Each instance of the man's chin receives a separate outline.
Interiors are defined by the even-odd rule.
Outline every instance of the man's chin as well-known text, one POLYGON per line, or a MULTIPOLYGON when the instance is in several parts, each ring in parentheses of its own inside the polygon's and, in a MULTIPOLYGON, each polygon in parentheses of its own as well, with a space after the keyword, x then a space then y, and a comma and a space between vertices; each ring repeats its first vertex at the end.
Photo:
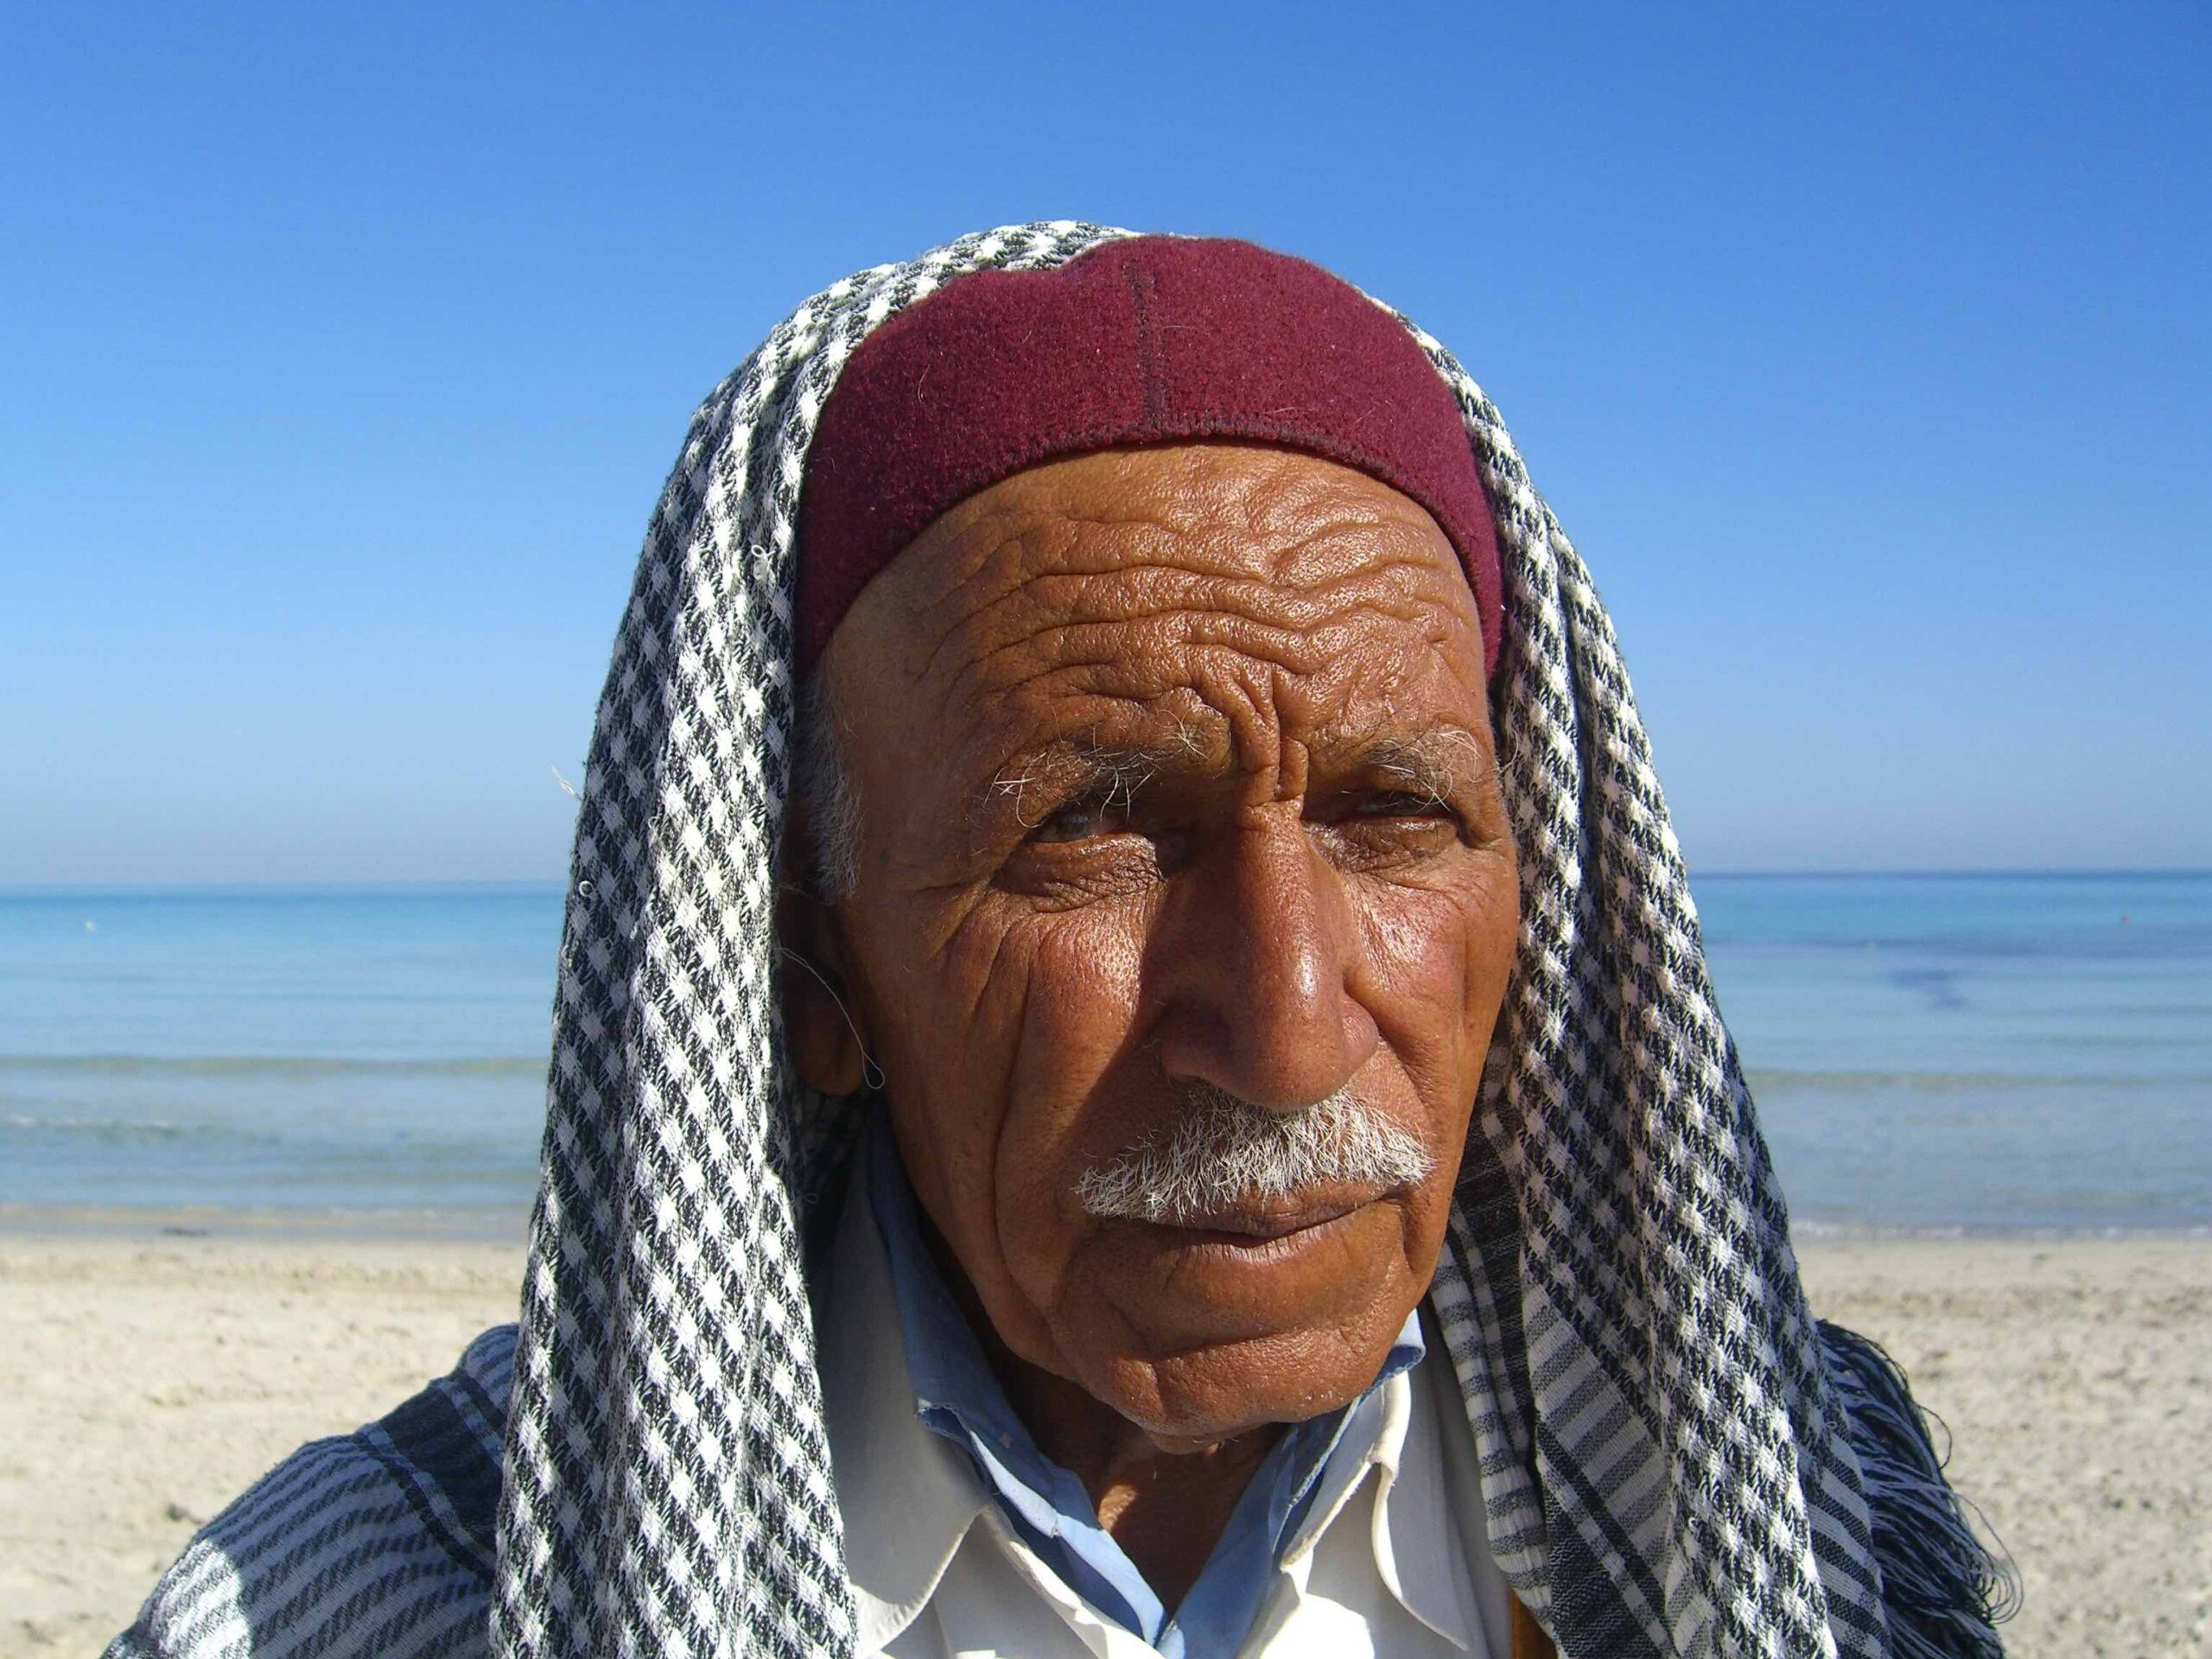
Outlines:
POLYGON ((1203 1451, 1254 1431, 1310 1420, 1351 1402, 1371 1384, 1388 1351, 1395 1325, 1381 1336, 1304 1329, 1279 1331, 1268 1337, 1195 1349, 1161 1360, 1126 1355, 1112 1358, 1082 1384, 1096 1397, 1142 1430, 1162 1451, 1177 1454, 1203 1451))
POLYGON ((1304 1421, 1347 1402, 1370 1384, 1405 1317, 1427 1282, 1406 1260, 1402 1211, 1386 1200, 1282 1230, 1252 1231, 1117 1221, 1100 1226, 1081 1254, 1083 1292, 1112 1313, 1097 1328, 1105 1341, 1094 1347, 1070 1332, 1060 1343, 1087 1389, 1172 1451, 1206 1446, 1268 1424, 1304 1421))

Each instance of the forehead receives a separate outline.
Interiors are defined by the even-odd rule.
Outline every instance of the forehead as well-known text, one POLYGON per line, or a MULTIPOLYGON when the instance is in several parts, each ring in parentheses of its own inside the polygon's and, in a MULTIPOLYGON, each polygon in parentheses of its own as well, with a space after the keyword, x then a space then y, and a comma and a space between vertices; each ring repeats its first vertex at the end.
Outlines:
POLYGON ((854 759, 866 767, 870 747, 940 757, 956 772, 989 767, 1028 747, 1055 741, 1154 742, 1162 730, 1211 732, 1210 748, 1238 748, 1255 721, 1279 735, 1321 741, 1332 731, 1362 738, 1435 719, 1484 725, 1483 650, 1475 600, 1452 543, 1420 505, 1366 474, 1303 454, 1243 444, 1185 444, 1100 453, 1034 467, 970 497, 939 518, 861 594, 826 653, 854 759))

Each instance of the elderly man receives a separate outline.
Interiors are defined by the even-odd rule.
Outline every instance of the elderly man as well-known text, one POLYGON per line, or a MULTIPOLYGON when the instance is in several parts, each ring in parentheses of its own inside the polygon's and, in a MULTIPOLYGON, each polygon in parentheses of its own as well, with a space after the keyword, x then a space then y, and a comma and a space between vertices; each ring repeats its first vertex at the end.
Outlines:
POLYGON ((1712 1001, 1684 878, 1605 613, 1488 403, 1442 347, 1325 272, 1248 245, 1052 225, 1001 231, 842 282, 800 308, 700 410, 653 521, 599 714, 563 947, 543 1184, 518 1328, 487 1334, 453 1374, 377 1425, 297 1453, 195 1540, 113 1654, 1302 1656, 1991 1655, 1989 1566, 1961 1525, 1901 1382, 1867 1344, 1809 1319, 1742 1075, 1712 1001))

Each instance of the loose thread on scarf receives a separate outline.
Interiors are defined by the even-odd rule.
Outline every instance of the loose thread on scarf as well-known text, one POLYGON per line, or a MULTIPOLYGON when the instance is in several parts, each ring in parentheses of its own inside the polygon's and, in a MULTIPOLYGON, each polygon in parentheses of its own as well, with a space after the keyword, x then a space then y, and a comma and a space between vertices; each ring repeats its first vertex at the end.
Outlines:
POLYGON ((2001 1659, 2002 1646, 1993 1627, 2016 1612, 2022 1597, 2017 1568, 2000 1544, 1993 1550, 1974 1533, 1963 1500, 1948 1486, 1923 1410, 1893 1359, 1876 1342, 1843 1327, 1819 1321, 1822 1355, 1859 1462, 1896 1659, 2001 1659))

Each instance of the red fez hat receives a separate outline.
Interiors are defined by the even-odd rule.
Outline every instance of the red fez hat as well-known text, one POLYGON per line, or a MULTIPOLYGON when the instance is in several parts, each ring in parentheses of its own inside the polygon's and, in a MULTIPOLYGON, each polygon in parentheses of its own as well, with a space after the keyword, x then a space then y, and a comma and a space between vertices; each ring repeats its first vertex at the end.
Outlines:
POLYGON ((1401 323, 1349 284, 1311 264, 1239 241, 1148 236, 1108 242, 1052 270, 981 272, 957 279, 881 324, 857 348, 833 388, 809 454, 799 511, 797 627, 799 672, 809 670, 865 585, 939 514, 969 495, 1034 464, 1111 448, 1198 440, 1249 440, 1307 452, 1370 474, 1422 505, 1455 546, 1477 600, 1488 670, 1499 652, 1500 568, 1494 527, 1454 395, 1401 323))

